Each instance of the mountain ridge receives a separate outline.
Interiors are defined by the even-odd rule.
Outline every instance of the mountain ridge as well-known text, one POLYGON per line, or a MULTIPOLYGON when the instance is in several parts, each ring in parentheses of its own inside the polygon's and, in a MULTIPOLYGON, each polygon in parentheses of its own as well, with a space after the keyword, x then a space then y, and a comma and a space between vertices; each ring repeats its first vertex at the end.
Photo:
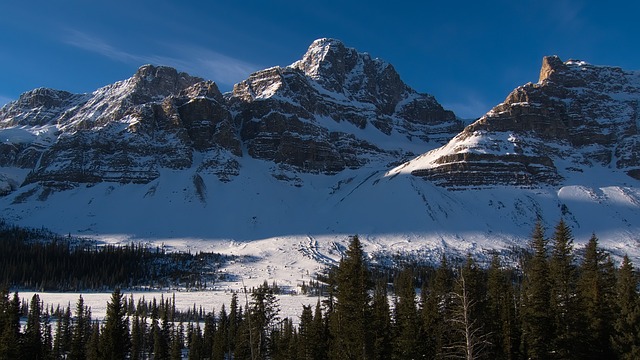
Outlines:
POLYGON ((178 248, 197 248, 250 256, 256 264, 238 264, 228 269, 256 276, 268 268, 287 276, 338 261, 348 235, 360 234, 370 256, 380 262, 399 254, 438 262, 442 253, 463 256, 467 252, 486 257, 491 251, 503 254, 525 245, 536 220, 551 229, 560 217, 567 220, 580 244, 595 232, 605 248, 618 256, 628 252, 636 262, 640 261, 640 191, 634 174, 639 170, 637 110, 640 82, 636 73, 551 57, 544 58, 538 83, 521 85, 488 113, 466 127, 430 95, 417 93, 401 81, 391 65, 349 48, 335 39, 318 39, 293 65, 257 71, 223 95, 214 83, 163 67, 143 66, 133 77, 83 95, 37 89, 0 109, 0 159, 0 205, 7 220, 26 225, 49 227, 56 231, 98 236, 108 242, 141 241, 159 242, 178 248))

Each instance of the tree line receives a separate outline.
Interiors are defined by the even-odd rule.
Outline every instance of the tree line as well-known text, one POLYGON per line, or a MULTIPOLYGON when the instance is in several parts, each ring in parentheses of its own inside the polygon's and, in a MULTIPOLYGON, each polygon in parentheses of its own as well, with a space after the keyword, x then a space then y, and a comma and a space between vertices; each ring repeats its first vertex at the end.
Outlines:
POLYGON ((44 229, 34 229, 8 225, 0 219, 0 283, 8 287, 46 291, 72 291, 110 289, 117 287, 128 288, 139 286, 155 286, 159 287, 180 286, 191 288, 205 288, 212 285, 217 277, 217 268, 230 257, 221 254, 201 252, 195 254, 179 252, 165 252, 164 248, 132 243, 121 245, 100 245, 95 241, 87 239, 68 236, 61 236, 44 229))
POLYGON ((528 250, 517 267, 506 267, 496 255, 487 268, 482 268, 471 255, 461 264, 454 266, 443 256, 441 263, 422 280, 412 268, 399 270, 393 278, 374 277, 358 237, 352 237, 349 246, 339 264, 329 272, 326 282, 327 296, 314 307, 304 305, 298 319, 280 318, 278 301, 272 287, 265 283, 241 299, 242 294, 233 294, 229 306, 194 318, 178 318, 170 300, 161 300, 159 304, 140 302, 135 306, 116 289, 107 305, 107 313, 103 323, 92 320, 80 297, 73 317, 70 309, 60 311, 54 327, 36 295, 31 301, 23 331, 19 327, 20 309, 17 293, 11 299, 6 291, 2 297, 0 325, 0 358, 51 359, 277 359, 314 360, 335 359, 640 359, 640 306, 637 274, 629 258, 625 256, 619 267, 599 245, 596 236, 591 237, 584 249, 574 249, 571 231, 563 220, 556 225, 551 239, 547 239, 540 224, 536 224, 528 250))

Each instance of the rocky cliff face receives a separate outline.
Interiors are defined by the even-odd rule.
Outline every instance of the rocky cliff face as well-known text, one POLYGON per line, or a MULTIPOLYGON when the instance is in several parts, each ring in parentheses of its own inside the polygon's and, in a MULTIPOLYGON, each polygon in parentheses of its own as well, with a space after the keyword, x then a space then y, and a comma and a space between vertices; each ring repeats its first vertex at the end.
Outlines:
POLYGON ((566 175, 582 172, 584 167, 608 167, 620 170, 637 179, 640 167, 640 134, 638 130, 640 123, 640 73, 626 71, 614 67, 594 66, 581 61, 562 62, 558 57, 544 57, 539 82, 517 87, 506 99, 481 118, 467 127, 444 147, 433 151, 405 168, 412 168, 412 174, 424 177, 446 187, 491 186, 499 184, 523 186, 534 186, 560 183, 566 175))
POLYGON ((233 92, 223 95, 214 83, 162 66, 144 65, 129 79, 106 86, 90 94, 76 94, 48 89, 37 89, 26 93, 0 110, 0 130, 6 139, 0 145, 0 166, 29 170, 26 177, 2 175, 10 180, 2 181, 4 194, 16 188, 16 184, 40 183, 53 188, 65 188, 105 181, 125 183, 147 183, 159 177, 162 169, 191 169, 216 174, 221 181, 228 181, 239 172, 238 157, 247 156, 274 162, 281 168, 297 171, 333 174, 348 168, 358 168, 373 162, 389 163, 409 156, 411 149, 425 150, 437 146, 462 128, 452 112, 444 110, 432 96, 415 92, 403 83, 391 65, 345 46, 337 40, 321 39, 314 42, 301 60, 288 67, 278 67, 259 71, 235 86, 233 92))

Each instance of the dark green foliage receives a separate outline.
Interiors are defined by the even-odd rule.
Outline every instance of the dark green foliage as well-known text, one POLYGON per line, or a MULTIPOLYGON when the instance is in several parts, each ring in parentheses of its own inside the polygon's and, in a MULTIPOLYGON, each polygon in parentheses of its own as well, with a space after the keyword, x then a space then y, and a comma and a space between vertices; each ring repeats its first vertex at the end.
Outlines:
POLYGON ((614 324, 614 333, 612 338, 614 350, 621 359, 640 359, 640 302, 638 294, 638 278, 628 257, 626 255, 618 272, 616 291, 616 297, 617 315, 614 324))
POLYGON ((32 298, 29 307, 29 312, 27 317, 27 321, 22 342, 21 351, 21 356, 26 359, 40 360, 45 359, 47 352, 45 346, 45 342, 42 325, 42 306, 39 297, 36 293, 32 298))
POLYGON ((443 255, 441 263, 429 284, 425 283, 422 289, 421 296, 421 317, 423 329, 422 344, 424 355, 430 359, 442 359, 446 357, 447 347, 450 346, 451 336, 451 329, 446 320, 451 318, 452 295, 454 275, 448 263, 447 258, 443 255))
POLYGON ((512 282, 512 270, 503 269, 498 256, 494 254, 487 276, 486 332, 487 336, 487 352, 489 358, 498 360, 515 359, 519 357, 520 333, 520 325, 518 321, 518 287, 512 282))
POLYGON ((549 276, 549 268, 547 250, 547 243, 541 223, 537 222, 535 226, 531 244, 532 255, 525 263, 522 290, 522 314, 523 350, 530 359, 548 359, 550 355, 550 344, 553 338, 553 319, 550 312, 551 284, 549 276))
POLYGON ((327 275, 329 298, 315 307, 303 306, 298 327, 290 318, 280 319, 275 289, 266 283, 246 295, 244 310, 238 303, 237 294, 232 295, 229 314, 223 305, 218 316, 195 306, 187 311, 175 310, 175 298, 149 301, 123 297, 119 290, 114 291, 108 304, 103 326, 91 320, 91 313, 80 296, 72 318, 70 308, 45 308, 36 294, 28 305, 15 294, 11 299, 7 290, 0 292, 0 359, 182 359, 183 351, 191 359, 239 360, 268 359, 276 360, 375 359, 548 359, 563 358, 606 359, 640 359, 640 308, 637 277, 627 257, 617 271, 609 256, 598 247, 595 235, 589 242, 579 263, 575 261, 569 229, 561 222, 555 232, 551 257, 541 226, 537 224, 532 241, 532 252, 524 259, 522 271, 503 268, 495 255, 488 269, 482 269, 470 255, 463 265, 450 266, 444 257, 438 269, 421 269, 413 266, 395 272, 393 313, 388 300, 386 277, 393 273, 379 270, 375 288, 371 289, 370 271, 358 239, 353 239, 340 265, 327 275), (416 304, 415 288, 422 282, 420 305, 416 304), (574 319, 571 325, 557 319, 574 319), (189 321, 185 332, 182 320, 189 321), (21 315, 26 326, 20 328, 21 315))
POLYGON ((401 273, 395 282, 396 297, 397 297, 395 309, 395 330, 393 359, 409 359, 418 358, 420 353, 420 343, 419 320, 416 304, 416 295, 413 276, 411 271, 408 269, 401 273))
POLYGON ((103 330, 100 339, 100 353, 103 358, 115 360, 124 359, 128 356, 130 348, 129 327, 128 319, 126 316, 126 308, 124 305, 124 298, 119 289, 116 289, 113 293, 110 301, 107 305, 107 310, 103 330))
POLYGON ((145 285, 159 285, 164 286, 178 284, 188 287, 203 287, 206 283, 206 278, 215 278, 214 274, 202 274, 202 268, 211 264, 218 266, 226 260, 227 256, 211 253, 200 253, 193 255, 189 253, 165 253, 163 249, 133 244, 119 246, 109 245, 98 246, 97 242, 86 239, 58 235, 43 229, 32 229, 10 226, 0 219, 0 283, 27 289, 65 291, 72 290, 99 289, 145 285))
MULTIPOLYGON (((387 295, 387 286, 386 281, 379 280, 375 286, 372 303, 372 320, 371 324, 373 344, 372 359, 377 360, 391 359, 393 353, 392 338, 393 334, 392 332, 391 315, 387 295)), ((414 312, 414 322, 420 322, 416 310, 414 312)), ((413 335, 418 336, 421 334, 417 333, 413 335)))
POLYGON ((581 314, 584 321, 584 359, 611 359, 615 357, 611 342, 615 309, 615 276, 613 264, 609 255, 598 248, 597 239, 594 234, 586 245, 584 258, 581 265, 580 278, 578 283, 579 297, 582 301, 582 309, 581 314))
POLYGON ((371 351, 370 322, 370 315, 371 311, 369 291, 372 287, 368 266, 365 260, 363 249, 358 236, 353 236, 349 245, 336 270, 336 297, 335 310, 330 318, 332 335, 331 358, 336 359, 368 359, 371 351))

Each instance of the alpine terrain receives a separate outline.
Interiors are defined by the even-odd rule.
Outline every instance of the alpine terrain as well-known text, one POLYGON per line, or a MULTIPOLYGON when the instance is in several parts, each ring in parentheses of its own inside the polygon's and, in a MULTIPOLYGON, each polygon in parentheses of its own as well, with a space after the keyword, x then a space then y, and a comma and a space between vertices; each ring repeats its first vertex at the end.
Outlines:
POLYGON ((227 93, 220 93, 215 83, 161 66, 143 65, 132 77, 83 95, 43 88, 32 90, 0 109, 0 217, 12 223, 101 238, 108 242, 133 241, 157 242, 180 249, 202 249, 245 256, 225 270, 246 278, 277 279, 281 284, 295 286, 300 276, 341 259, 349 235, 359 234, 368 255, 380 263, 403 256, 438 262, 442 254, 463 255, 469 252, 482 256, 493 250, 504 253, 527 244, 538 218, 550 230, 562 217, 572 229, 577 242, 585 243, 594 232, 604 248, 619 256, 628 253, 636 263, 640 261, 640 73, 553 57, 544 58, 539 81, 518 87, 483 117, 467 126, 430 95, 417 92, 404 83, 391 64, 351 48, 334 39, 315 40, 301 59, 286 67, 274 67, 254 73, 227 93))

